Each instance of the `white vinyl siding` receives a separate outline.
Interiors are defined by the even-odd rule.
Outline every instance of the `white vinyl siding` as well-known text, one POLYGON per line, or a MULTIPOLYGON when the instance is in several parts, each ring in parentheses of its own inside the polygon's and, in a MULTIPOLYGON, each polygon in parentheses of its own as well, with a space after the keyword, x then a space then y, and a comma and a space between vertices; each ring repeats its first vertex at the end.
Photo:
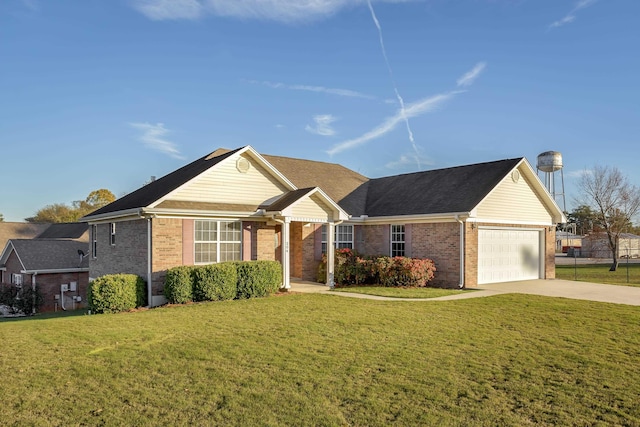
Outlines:
POLYGON ((302 199, 291 208, 291 216, 294 218, 302 218, 310 220, 315 219, 325 221, 333 221, 333 210, 323 202, 319 197, 314 194, 310 197, 302 199))
POLYGON ((195 264, 207 264, 220 262, 241 260, 241 234, 242 226, 240 221, 226 221, 196 220, 194 223, 194 260, 195 264))
POLYGON ((497 187, 477 208, 477 217, 489 220, 503 220, 508 223, 510 222, 543 224, 551 224, 553 220, 551 215, 534 191, 523 174, 521 174, 520 178, 516 183, 509 174, 497 187))
POLYGON ((167 197, 167 200, 202 202, 231 203, 253 204, 258 205, 269 199, 279 195, 288 190, 285 186, 276 180, 273 175, 249 157, 244 157, 250 162, 250 166, 246 173, 240 172, 235 165, 239 156, 235 155, 226 159, 212 168, 204 172, 167 197))

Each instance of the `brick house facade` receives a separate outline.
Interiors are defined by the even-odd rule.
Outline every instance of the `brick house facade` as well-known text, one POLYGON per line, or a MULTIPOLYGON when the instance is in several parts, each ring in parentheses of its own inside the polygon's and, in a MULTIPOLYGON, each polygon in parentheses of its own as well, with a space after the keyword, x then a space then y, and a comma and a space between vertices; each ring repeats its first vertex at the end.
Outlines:
MULTIPOLYGON (((165 272, 171 267, 221 261, 227 259, 258 260, 277 260, 283 264, 283 287, 287 286, 290 278, 315 281, 324 246, 350 247, 366 255, 398 255, 434 259, 437 269, 434 285, 452 287, 474 287, 481 283, 532 278, 554 278, 554 224, 564 221, 564 216, 524 158, 514 159, 373 179, 367 178, 339 165, 273 156, 263 156, 248 146, 233 150, 217 150, 137 190, 85 217, 92 226, 92 244, 97 252, 90 262, 90 277, 122 272, 138 274, 151 282, 150 295, 161 297, 165 272)), ((332 282, 332 271, 327 271, 327 281, 332 282)))

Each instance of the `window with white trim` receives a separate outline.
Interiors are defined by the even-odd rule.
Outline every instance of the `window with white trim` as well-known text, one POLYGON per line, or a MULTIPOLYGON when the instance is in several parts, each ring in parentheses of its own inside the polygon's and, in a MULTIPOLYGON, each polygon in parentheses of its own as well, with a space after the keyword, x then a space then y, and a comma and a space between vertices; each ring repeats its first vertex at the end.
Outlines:
POLYGON ((11 279, 12 284, 14 284, 20 286, 23 284, 23 275, 14 273, 13 275, 12 273, 12 281, 11 279))
POLYGON ((390 252, 392 257, 401 256, 405 256, 405 225, 391 225, 391 248, 390 252))
POLYGON ((91 248, 92 252, 92 258, 95 259, 97 258, 97 225, 93 225, 92 228, 92 244, 91 248))
POLYGON ((195 234, 194 239, 194 260, 195 264, 207 264, 228 261, 234 261, 241 260, 241 245, 242 223, 239 221, 194 220, 194 227, 195 234))
MULTIPOLYGON (((336 249, 346 248, 353 249, 354 225, 345 225, 341 224, 335 226, 334 241, 336 249)), ((326 253, 327 245, 327 225, 323 223, 322 230, 322 253, 326 253)))
POLYGON ((110 245, 114 246, 116 241, 116 223, 111 223, 109 224, 110 234, 110 245))

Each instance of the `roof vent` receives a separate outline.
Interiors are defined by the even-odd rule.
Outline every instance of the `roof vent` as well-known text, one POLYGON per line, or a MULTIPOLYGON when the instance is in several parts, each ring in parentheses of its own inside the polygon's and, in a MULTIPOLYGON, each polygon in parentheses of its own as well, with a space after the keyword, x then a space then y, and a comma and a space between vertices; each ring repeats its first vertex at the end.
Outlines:
POLYGON ((241 173, 247 173, 249 170, 251 166, 250 162, 245 158, 244 157, 240 157, 236 162, 236 166, 237 170, 241 173))

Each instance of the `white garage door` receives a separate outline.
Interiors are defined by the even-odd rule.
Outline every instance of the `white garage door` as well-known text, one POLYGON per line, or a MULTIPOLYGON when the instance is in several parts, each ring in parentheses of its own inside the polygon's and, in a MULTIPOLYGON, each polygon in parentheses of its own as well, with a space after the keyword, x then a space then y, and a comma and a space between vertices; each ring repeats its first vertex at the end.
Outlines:
POLYGON ((502 229, 479 229, 478 242, 478 283, 482 284, 512 281, 536 279, 541 278, 540 231, 534 230, 502 229))

